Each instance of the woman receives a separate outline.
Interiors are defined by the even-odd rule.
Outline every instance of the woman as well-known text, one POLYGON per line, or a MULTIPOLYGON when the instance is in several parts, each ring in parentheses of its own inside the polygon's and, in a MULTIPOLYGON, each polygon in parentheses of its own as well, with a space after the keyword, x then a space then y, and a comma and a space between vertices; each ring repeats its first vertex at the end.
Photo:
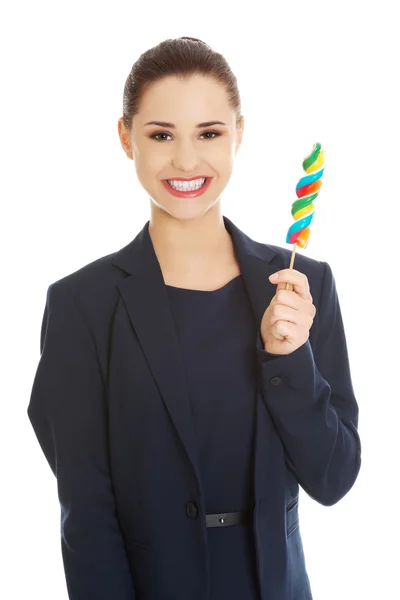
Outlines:
POLYGON ((57 480, 61 514, 61 545, 69 597, 74 600, 308 600, 312 598, 300 534, 298 508, 299 484, 316 501, 327 506, 337 503, 352 487, 359 473, 361 448, 358 433, 358 406, 353 392, 341 312, 330 265, 298 254, 295 269, 288 269, 290 250, 253 241, 221 213, 221 193, 228 183, 244 129, 236 80, 224 58, 198 39, 181 38, 165 41, 141 55, 126 81, 122 117, 117 124, 121 143, 151 201, 151 219, 128 245, 49 285, 41 335, 41 355, 27 412, 43 451, 57 480), (279 271, 278 284, 268 277, 279 271))

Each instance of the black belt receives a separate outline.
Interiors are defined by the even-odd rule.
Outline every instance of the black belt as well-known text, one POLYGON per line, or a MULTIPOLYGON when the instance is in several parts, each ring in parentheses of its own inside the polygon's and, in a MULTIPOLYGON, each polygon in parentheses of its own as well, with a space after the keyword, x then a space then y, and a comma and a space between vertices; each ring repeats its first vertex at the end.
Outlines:
POLYGON ((236 525, 243 524, 250 524, 252 521, 252 513, 249 511, 245 511, 241 512, 225 513, 210 514, 206 514, 206 527, 220 527, 236 525))

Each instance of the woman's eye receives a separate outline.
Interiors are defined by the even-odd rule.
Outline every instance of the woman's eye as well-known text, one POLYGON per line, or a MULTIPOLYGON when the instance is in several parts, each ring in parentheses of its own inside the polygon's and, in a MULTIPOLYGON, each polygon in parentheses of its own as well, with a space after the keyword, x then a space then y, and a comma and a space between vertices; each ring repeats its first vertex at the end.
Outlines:
MULTIPOLYGON (((203 132, 205 133, 200 135, 212 134, 216 137, 220 136, 221 134, 218 132, 213 131, 209 131, 207 132, 203 132)), ((214 139, 214 136, 213 138, 209 137, 211 138, 205 138, 208 139, 214 139)))
POLYGON ((150 138, 152 139, 156 139, 158 141, 164 141, 164 140, 159 138, 158 136, 166 135, 170 135, 166 133, 156 133, 158 134, 151 135, 150 138))
MULTIPOLYGON (((160 139, 159 136, 167 136, 171 135, 165 132, 159 132, 161 133, 154 134, 150 136, 151 139, 155 139, 157 141, 165 141, 165 139, 160 139)), ((212 134, 214 136, 212 137, 208 137, 204 139, 214 139, 214 137, 217 137, 221 135, 219 132, 213 131, 208 131, 201 134, 201 136, 203 136, 208 134, 212 134)))

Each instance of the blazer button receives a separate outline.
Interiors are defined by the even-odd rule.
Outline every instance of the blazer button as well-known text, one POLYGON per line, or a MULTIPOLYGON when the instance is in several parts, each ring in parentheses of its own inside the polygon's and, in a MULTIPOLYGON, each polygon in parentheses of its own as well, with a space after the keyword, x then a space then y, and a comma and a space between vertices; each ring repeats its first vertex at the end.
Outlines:
POLYGON ((186 508, 188 516, 193 519, 196 519, 198 515, 198 508, 196 504, 191 502, 189 502, 188 504, 187 502, 186 508))
POLYGON ((277 386, 281 384, 283 378, 276 376, 269 379, 269 383, 274 386, 277 386))

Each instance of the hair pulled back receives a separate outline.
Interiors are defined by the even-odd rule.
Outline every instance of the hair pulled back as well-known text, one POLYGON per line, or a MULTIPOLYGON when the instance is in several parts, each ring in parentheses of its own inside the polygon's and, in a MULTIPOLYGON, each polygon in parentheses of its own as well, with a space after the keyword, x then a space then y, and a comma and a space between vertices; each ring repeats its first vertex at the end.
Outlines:
POLYGON ((236 114, 236 124, 238 125, 241 118, 241 101, 236 78, 223 55, 215 51, 203 41, 193 37, 182 37, 174 39, 168 39, 142 53, 132 67, 125 84, 123 96, 123 121, 127 132, 131 130, 133 117, 139 112, 141 101, 146 90, 154 83, 168 76, 176 76, 180 78, 187 78, 198 74, 214 78, 216 82, 221 84, 225 87, 230 105, 236 114))

